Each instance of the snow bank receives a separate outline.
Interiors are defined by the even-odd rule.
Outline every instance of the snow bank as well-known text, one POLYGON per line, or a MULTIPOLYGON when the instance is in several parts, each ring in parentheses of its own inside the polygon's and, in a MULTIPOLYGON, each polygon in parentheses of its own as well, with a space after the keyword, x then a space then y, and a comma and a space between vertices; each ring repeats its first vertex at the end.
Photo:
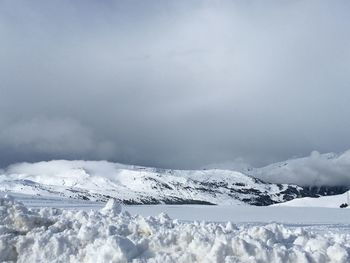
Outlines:
POLYGON ((0 261, 35 262, 151 262, 288 262, 349 262, 350 244, 350 235, 330 233, 321 235, 304 230, 300 228, 292 229, 276 224, 271 224, 263 226, 242 226, 238 227, 230 223, 182 222, 170 219, 165 213, 155 217, 132 216, 127 212, 123 211, 117 202, 110 201, 101 212, 97 211, 62 210, 49 208, 30 210, 8 197, 0 199, 0 261))
POLYGON ((316 198, 307 197, 301 198, 297 198, 286 202, 273 205, 274 206, 281 206, 302 207, 316 207, 335 208, 339 208, 341 204, 346 203, 347 203, 347 191, 346 193, 338 195, 326 196, 324 196, 316 198))

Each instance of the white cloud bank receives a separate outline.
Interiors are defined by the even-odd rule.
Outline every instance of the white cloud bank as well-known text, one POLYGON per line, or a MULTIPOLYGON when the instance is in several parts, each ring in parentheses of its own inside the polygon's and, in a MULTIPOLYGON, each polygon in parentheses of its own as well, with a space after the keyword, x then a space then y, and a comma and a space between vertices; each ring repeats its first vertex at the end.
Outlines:
POLYGON ((329 154, 321 154, 316 151, 312 152, 310 156, 303 158, 292 159, 287 161, 269 165, 262 168, 254 169, 251 174, 259 178, 269 182, 280 183, 290 183, 309 186, 343 186, 341 185, 350 186, 350 150, 349 150, 341 154, 327 153, 329 154))

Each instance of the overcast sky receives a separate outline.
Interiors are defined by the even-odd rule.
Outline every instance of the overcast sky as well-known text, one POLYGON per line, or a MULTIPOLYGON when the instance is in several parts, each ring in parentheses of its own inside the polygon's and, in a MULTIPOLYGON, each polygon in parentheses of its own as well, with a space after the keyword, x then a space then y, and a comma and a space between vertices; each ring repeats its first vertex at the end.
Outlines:
POLYGON ((21 161, 34 161, 54 159, 73 159, 106 160, 143 165, 173 168, 196 168, 212 163, 226 162, 241 158, 255 167, 293 157, 309 155, 311 151, 328 152, 341 152, 350 149, 350 1, 261 1, 257 0, 225 1, 173 1, 161 0, 89 1, 85 0, 29 1, 1 0, 0 8, 0 166, 21 161))

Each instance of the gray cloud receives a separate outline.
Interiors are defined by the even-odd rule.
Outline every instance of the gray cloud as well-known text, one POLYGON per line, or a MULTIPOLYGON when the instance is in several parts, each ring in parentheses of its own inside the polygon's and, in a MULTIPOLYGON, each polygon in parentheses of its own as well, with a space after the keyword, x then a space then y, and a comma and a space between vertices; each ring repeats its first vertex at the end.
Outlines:
POLYGON ((194 168, 208 164, 241 158, 257 166, 295 156, 303 156, 315 149, 322 152, 334 151, 339 152, 350 148, 350 123, 349 119, 350 49, 349 18, 350 3, 343 1, 332 3, 325 1, 90 1, 38 1, 1 1, 0 10, 0 161, 2 165, 14 162, 56 158, 81 159, 100 159, 145 165, 180 168, 194 168))
POLYGON ((71 119, 54 119, 38 118, 30 120, 23 120, 10 124, 0 131, 0 145, 2 149, 9 149, 23 158, 32 155, 37 156, 44 155, 40 158, 52 158, 56 156, 62 158, 77 158, 81 156, 100 158, 111 158, 115 150, 113 143, 106 141, 99 141, 89 129, 76 121, 71 119))

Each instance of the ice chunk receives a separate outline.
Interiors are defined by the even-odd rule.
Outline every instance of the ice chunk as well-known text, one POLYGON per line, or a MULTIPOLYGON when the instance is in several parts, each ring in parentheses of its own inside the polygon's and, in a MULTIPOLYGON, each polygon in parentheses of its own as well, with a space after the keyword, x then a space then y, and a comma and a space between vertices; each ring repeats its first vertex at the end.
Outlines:
POLYGON ((120 201, 117 200, 112 198, 113 199, 109 199, 104 208, 101 209, 101 213, 105 214, 109 214, 114 216, 120 214, 122 211, 122 207, 120 201))

